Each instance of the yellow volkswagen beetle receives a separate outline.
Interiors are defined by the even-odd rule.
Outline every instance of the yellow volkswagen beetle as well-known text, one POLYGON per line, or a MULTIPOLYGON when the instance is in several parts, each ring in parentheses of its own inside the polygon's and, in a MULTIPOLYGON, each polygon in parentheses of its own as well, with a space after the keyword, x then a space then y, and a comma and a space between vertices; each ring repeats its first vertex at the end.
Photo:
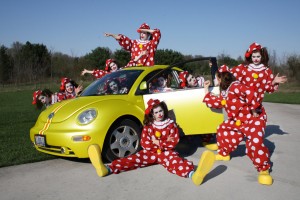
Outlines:
MULTIPOLYGON (((170 114, 180 127, 183 135, 191 135, 212 133, 216 133, 216 128, 223 120, 223 115, 221 110, 211 110, 202 102, 204 95, 204 88, 186 89, 180 88, 179 74, 184 66, 191 62, 213 60, 212 77, 217 67, 215 58, 208 57, 185 61, 170 66, 162 65, 158 65, 151 67, 136 67, 123 69, 107 75, 102 78, 95 81, 86 88, 79 97, 54 104, 43 111, 38 118, 36 123, 30 130, 30 138, 37 150, 49 154, 59 156, 84 158, 88 157, 87 148, 92 144, 98 144, 102 150, 103 157, 110 161, 133 154, 140 149, 140 136, 143 124, 145 107, 148 100, 153 98, 165 101, 170 111, 170 114), (152 90, 156 79, 163 75, 168 78, 168 84, 171 89, 166 92, 161 92, 152 90)), ((210 89, 217 93, 219 88, 211 86, 210 89)))

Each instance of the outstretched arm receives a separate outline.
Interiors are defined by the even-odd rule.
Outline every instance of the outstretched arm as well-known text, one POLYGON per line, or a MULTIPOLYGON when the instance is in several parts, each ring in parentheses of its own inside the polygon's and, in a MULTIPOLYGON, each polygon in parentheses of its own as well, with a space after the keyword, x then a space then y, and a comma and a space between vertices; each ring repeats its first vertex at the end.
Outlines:
POLYGON ((92 74, 93 72, 93 70, 90 70, 84 69, 81 73, 82 76, 87 73, 92 74))
POLYGON ((118 40, 122 37, 120 35, 116 34, 108 33, 104 33, 104 36, 108 37, 112 37, 117 40, 118 40))

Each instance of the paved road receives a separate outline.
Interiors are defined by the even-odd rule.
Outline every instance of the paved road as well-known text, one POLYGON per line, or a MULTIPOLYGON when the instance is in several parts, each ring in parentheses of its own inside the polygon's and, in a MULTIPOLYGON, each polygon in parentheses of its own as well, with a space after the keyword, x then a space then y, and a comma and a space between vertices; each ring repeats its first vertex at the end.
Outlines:
MULTIPOLYGON (((110 175, 103 178, 99 178, 88 160, 78 161, 63 159, 58 159, 30 164, 0 168, 0 200, 28 200, 38 199, 49 200, 70 199, 74 200, 81 199, 97 199, 144 200, 153 199, 157 200, 168 199, 176 200, 189 199, 199 199, 203 200, 210 199, 266 200, 270 199, 275 200, 283 200, 281 199, 293 200, 300 199, 300 157, 298 153, 300 150, 300 105, 293 105, 264 103, 269 117, 268 125, 266 131, 266 144, 271 151, 272 171, 274 182, 272 186, 263 186, 257 183, 257 173, 250 161, 244 152, 245 148, 244 142, 239 146, 238 150, 232 154, 233 158, 228 162, 216 162, 213 169, 208 175, 202 185, 198 186, 194 186, 190 179, 181 178, 169 173, 161 166, 153 166, 124 173, 117 175, 110 175)), ((196 136, 188 146, 186 141, 183 141, 178 148, 185 156, 196 164, 200 155, 205 149, 197 146, 198 140, 196 136)))

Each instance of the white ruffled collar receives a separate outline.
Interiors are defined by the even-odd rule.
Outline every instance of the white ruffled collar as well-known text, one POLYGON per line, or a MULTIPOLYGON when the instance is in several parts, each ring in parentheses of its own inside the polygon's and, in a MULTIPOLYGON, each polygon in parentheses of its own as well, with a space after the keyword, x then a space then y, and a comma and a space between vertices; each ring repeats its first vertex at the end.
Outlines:
POLYGON ((150 41, 149 40, 145 40, 137 39, 137 42, 140 44, 146 44, 150 41))
POLYGON ((262 64, 256 65, 252 63, 248 65, 248 68, 254 71, 262 71, 266 69, 267 68, 263 65, 265 64, 262 64))
POLYGON ((154 125, 152 126, 158 129, 163 129, 170 125, 172 122, 173 124, 173 120, 172 120, 169 118, 163 121, 154 121, 152 125, 154 125))

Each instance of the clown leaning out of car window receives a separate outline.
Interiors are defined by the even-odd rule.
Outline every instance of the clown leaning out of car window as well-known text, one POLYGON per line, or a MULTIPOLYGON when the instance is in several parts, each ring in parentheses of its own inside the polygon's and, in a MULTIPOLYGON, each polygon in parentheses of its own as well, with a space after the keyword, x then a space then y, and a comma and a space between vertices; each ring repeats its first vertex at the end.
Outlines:
POLYGON ((98 79, 101 78, 107 74, 117 71, 119 68, 117 62, 113 59, 107 59, 105 65, 105 69, 103 70, 98 69, 90 70, 84 69, 81 73, 82 76, 86 74, 90 74, 94 76, 94 78, 98 79))
POLYGON ((33 95, 33 99, 32 104, 35 105, 38 110, 41 110, 43 107, 46 108, 51 105, 55 103, 59 102, 65 99, 65 95, 64 94, 59 92, 60 93, 54 93, 50 90, 49 89, 46 89, 42 90, 38 90, 34 91, 33 95))
POLYGON ((137 30, 138 33, 140 38, 135 40, 131 40, 131 39, 124 35, 120 34, 105 33, 104 35, 107 37, 112 37, 116 39, 119 43, 120 47, 121 46, 127 51, 131 53, 131 58, 127 65, 124 67, 137 66, 151 66, 155 65, 154 61, 154 57, 159 43, 161 38, 161 33, 159 29, 150 29, 149 25, 145 23, 143 23, 137 30))
POLYGON ((135 154, 115 160, 111 163, 105 166, 101 157, 101 150, 98 144, 89 145, 88 151, 89 157, 99 177, 103 177, 109 174, 116 174, 123 172, 156 164, 160 164, 169 172, 185 178, 190 178, 195 185, 199 185, 203 182, 204 178, 212 168, 215 161, 214 153, 208 151, 204 151, 199 161, 197 169, 195 169, 192 161, 189 161, 181 157, 178 152, 176 152, 175 148, 179 141, 179 132, 177 124, 168 117, 168 109, 166 103, 155 99, 151 99, 147 102, 148 106, 145 111, 144 126, 141 136, 141 141, 142 150, 135 154))
POLYGON ((79 85, 74 81, 68 78, 65 77, 61 79, 60 93, 63 93, 64 95, 64 99, 69 99, 74 98, 79 95, 83 88, 82 85, 79 85))

